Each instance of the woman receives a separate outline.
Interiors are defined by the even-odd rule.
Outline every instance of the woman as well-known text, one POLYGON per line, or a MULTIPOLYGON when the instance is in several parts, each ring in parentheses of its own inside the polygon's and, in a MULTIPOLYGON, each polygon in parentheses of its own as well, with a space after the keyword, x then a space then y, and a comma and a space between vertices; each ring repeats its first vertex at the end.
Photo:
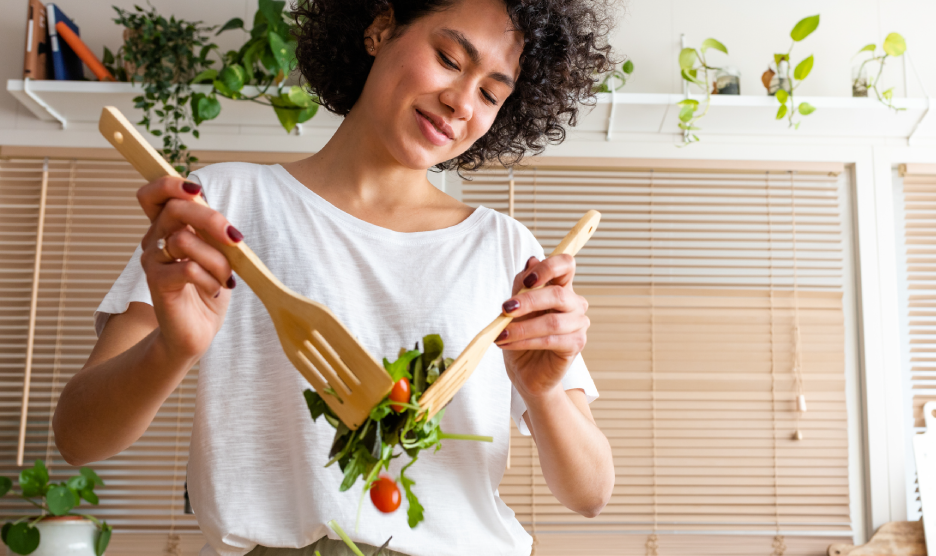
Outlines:
POLYGON ((488 353, 447 409, 442 425, 449 432, 495 436, 493 444, 451 441, 407 471, 425 511, 425 521, 410 530, 403 510, 384 516, 366 502, 360 531, 351 537, 372 549, 392 535, 391 550, 412 556, 530 554, 532 540, 496 492, 506 464, 509 415, 535 440, 546 483, 561 503, 584 516, 596 516, 609 499, 615 476, 609 443, 595 425, 588 404, 598 394, 580 356, 588 328, 587 302, 573 291, 574 260, 567 256, 547 257, 531 233, 516 221, 484 207, 473 209, 435 189, 426 179, 427 168, 471 169, 490 162, 512 162, 564 137, 562 121, 575 118, 577 101, 590 99, 594 73, 610 69, 603 11, 582 1, 480 0, 307 0, 297 7, 300 72, 326 108, 346 117, 326 146, 313 156, 287 165, 217 164, 194 172, 187 181, 165 177, 141 188, 137 196, 152 224, 136 253, 95 314, 99 339, 87 363, 64 388, 53 420, 57 447, 72 466, 108 458, 136 441, 193 364, 201 362, 187 476, 191 503, 207 541, 201 556, 340 554, 341 544, 325 525, 332 518, 352 529, 357 507, 358 489, 339 494, 340 470, 324 467, 333 431, 327 423, 311 421, 301 392, 309 385, 285 358, 267 312, 248 287, 239 287, 225 258, 195 234, 194 229, 230 244, 246 239, 277 277, 298 293, 327 304, 375 357, 391 357, 426 334, 441 333, 448 356, 455 356, 501 309, 516 317, 488 353), (212 209, 188 201, 204 194, 212 209), (543 288, 516 296, 522 286, 543 288))

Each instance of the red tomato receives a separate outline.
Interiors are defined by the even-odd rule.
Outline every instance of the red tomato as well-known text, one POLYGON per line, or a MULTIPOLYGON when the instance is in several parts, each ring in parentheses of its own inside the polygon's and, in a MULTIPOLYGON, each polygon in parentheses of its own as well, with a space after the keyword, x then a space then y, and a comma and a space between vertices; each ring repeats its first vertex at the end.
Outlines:
MULTIPOLYGON (((389 399, 393 401, 407 403, 410 401, 411 389, 409 380, 405 377, 404 377, 395 383, 389 395, 389 399)), ((400 412, 405 409, 402 405, 392 404, 389 406, 396 412, 400 412)))
POLYGON ((388 475, 384 475, 373 482, 370 491, 370 497, 373 503, 378 510, 384 513, 390 513, 395 511, 401 504, 401 493, 395 482, 388 475))

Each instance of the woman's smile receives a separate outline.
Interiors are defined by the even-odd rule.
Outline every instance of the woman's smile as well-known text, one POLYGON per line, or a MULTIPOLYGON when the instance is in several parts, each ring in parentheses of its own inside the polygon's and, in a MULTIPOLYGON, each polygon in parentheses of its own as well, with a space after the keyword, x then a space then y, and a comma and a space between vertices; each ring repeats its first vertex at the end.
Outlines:
POLYGON ((451 128, 442 120, 422 112, 418 109, 414 109, 414 113, 418 126, 425 137, 432 143, 437 146, 443 146, 454 139, 454 134, 451 128))

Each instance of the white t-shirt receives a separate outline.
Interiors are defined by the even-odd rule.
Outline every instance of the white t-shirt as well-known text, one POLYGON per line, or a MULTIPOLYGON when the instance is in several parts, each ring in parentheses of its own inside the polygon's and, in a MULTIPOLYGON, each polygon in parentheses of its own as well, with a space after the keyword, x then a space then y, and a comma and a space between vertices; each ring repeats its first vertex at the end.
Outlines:
MULTIPOLYGON (((187 473, 190 501, 207 542, 199 556, 243 556, 258 544, 269 547, 305 547, 325 535, 338 538, 325 524, 335 518, 354 540, 378 546, 393 535, 389 548, 415 556, 436 556, 474 554, 516 556, 531 554, 531 538, 497 494, 506 464, 510 414, 524 434, 530 434, 522 418, 526 406, 506 375, 502 351, 493 344, 467 382, 448 406, 440 426, 445 432, 494 436, 494 443, 446 440, 440 452, 424 451, 406 475, 415 480, 414 491, 425 509, 425 520, 412 530, 406 523, 405 501, 394 514, 382 514, 365 498, 359 533, 353 533, 362 480, 343 494, 337 490, 343 477, 337 465, 325 468, 334 430, 323 418, 313 423, 302 393, 310 385, 285 357, 267 311, 248 286, 240 280, 232 295, 225 322, 201 360, 187 473)), ((394 359, 402 346, 410 349, 426 334, 439 333, 445 344, 445 357, 454 357, 501 312, 501 304, 511 296, 512 281, 531 255, 543 259, 543 249, 528 229, 514 219, 480 206, 466 220, 445 229, 408 233, 397 232, 365 222, 342 211, 301 184, 281 166, 223 162, 192 172, 190 179, 203 185, 208 201, 244 234, 247 244, 283 283, 298 293, 328 306, 377 360, 394 359)), ((138 249, 95 313, 98 334, 109 315, 124 312, 131 301, 152 303, 138 249)), ((564 389, 582 388, 590 402, 599 395, 580 354, 563 378, 564 389)), ((393 477, 409 457, 393 459, 393 477)))

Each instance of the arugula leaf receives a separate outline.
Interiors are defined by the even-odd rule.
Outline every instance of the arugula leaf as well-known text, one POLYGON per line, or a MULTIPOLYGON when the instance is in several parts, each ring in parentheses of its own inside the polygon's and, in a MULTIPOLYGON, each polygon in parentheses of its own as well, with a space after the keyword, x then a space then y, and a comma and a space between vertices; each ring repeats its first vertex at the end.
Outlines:
POLYGON ((400 472, 400 481, 404 489, 408 504, 407 514, 409 527, 414 528, 420 522, 424 520, 424 509, 413 492, 411 488, 415 483, 413 480, 405 477, 405 471, 416 462, 418 458, 414 457, 411 462, 402 468, 400 472))
POLYGON ((371 456, 369 452, 364 446, 358 446, 350 460, 347 466, 343 469, 344 473, 344 478, 339 488, 341 492, 347 491, 356 481, 358 476, 363 475, 367 470, 369 466, 368 458, 371 456))
POLYGON ((305 389, 303 393, 310 411, 313 421, 316 421, 318 417, 322 415, 328 411, 328 407, 320 395, 315 392, 311 389, 305 389))
POLYGON ((391 376, 392 381, 395 383, 404 377, 412 381, 412 376, 409 371, 408 367, 410 362, 422 354, 417 350, 410 350, 403 354, 395 361, 391 364, 385 357, 383 361, 384 366, 391 376))

